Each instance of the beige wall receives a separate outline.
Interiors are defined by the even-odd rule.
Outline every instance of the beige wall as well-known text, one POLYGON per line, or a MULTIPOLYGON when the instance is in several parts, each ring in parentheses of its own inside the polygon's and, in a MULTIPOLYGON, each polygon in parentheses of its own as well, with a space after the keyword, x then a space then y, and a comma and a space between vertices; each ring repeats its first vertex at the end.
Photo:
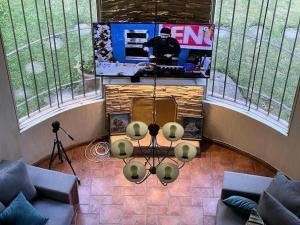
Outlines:
POLYGON ((102 99, 95 102, 77 107, 58 114, 34 126, 20 134, 20 145, 22 154, 28 163, 33 163, 43 158, 51 153, 53 145, 54 135, 51 124, 56 120, 61 122, 61 126, 76 140, 72 141, 61 131, 59 132, 59 136, 65 148, 74 145, 86 142, 101 137, 105 135, 105 103, 102 99))
MULTIPOLYGON (((278 169, 284 172, 292 178, 300 180, 300 96, 297 100, 293 119, 291 125, 288 137, 282 134, 254 119, 246 115, 218 105, 212 104, 208 102, 204 104, 205 117, 204 132, 205 137, 225 143, 237 148, 263 160, 278 169)), ((298 96, 300 95, 299 91, 298 96)))
MULTIPOLYGON (((7 75, 3 53, 2 43, 0 41, 0 160, 5 159, 12 160, 20 158, 21 155, 19 145, 18 129, 17 120, 15 115, 13 99, 9 85, 8 77, 7 75)), ((0 39, 1 41, 1 36, 0 39)))

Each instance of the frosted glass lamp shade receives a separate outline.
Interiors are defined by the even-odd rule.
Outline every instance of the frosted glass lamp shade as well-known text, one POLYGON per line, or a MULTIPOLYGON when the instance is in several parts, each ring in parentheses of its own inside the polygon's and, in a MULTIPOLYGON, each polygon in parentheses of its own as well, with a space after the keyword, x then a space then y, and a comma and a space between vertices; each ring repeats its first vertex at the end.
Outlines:
POLYGON ((169 122, 165 124, 162 129, 163 130, 163 134, 166 139, 170 141, 176 141, 182 138, 182 137, 184 133, 184 128, 179 124, 175 122, 169 122))
POLYGON ((174 150, 175 155, 178 160, 184 162, 188 162, 192 160, 196 155, 197 154, 197 150, 196 147, 190 144, 186 143, 179 143, 181 144, 177 144, 174 150))
POLYGON ((127 136, 135 140, 140 140, 144 138, 148 132, 148 126, 144 123, 140 121, 133 121, 127 126, 126 131, 127 136))
POLYGON ((161 163, 157 168, 156 172, 157 176, 161 182, 166 183, 170 183, 176 180, 179 174, 179 170, 177 166, 175 164, 169 163, 161 163))
POLYGON ((123 169, 123 173, 127 180, 131 182, 138 182, 142 180, 145 176, 146 173, 146 169, 143 163, 136 161, 131 161, 130 163, 126 164, 126 165, 123 169))
POLYGON ((132 145, 131 141, 125 139, 121 139, 112 143, 111 147, 111 151, 112 153, 116 158, 123 159, 127 158, 131 156, 133 152, 133 143, 132 145))

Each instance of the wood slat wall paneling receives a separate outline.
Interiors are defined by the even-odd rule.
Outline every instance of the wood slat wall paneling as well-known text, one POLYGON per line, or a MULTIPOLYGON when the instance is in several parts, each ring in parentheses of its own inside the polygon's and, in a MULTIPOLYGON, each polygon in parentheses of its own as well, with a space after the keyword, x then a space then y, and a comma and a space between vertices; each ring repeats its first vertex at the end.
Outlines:
POLYGON ((157 22, 170 23, 207 23, 211 22, 211 17, 213 14, 213 0, 188 0, 190 1, 170 0, 159 1, 157 0, 137 0, 133 1, 127 0, 98 0, 98 20, 102 22, 140 22, 151 23, 155 21, 155 6, 157 6, 157 22))

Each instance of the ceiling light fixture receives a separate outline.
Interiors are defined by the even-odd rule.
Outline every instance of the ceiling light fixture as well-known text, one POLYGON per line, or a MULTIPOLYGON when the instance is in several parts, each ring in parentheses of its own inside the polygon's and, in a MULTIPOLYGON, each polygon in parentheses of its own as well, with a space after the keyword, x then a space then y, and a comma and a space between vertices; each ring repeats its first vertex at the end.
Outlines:
MULTIPOLYGON (((175 146, 174 150, 174 154, 177 160, 176 160, 168 155, 173 148, 173 142, 180 140, 184 133, 184 129, 179 123, 171 122, 166 123, 162 128, 163 135, 170 143, 166 154, 161 158, 161 147, 157 141, 157 136, 159 132, 160 128, 156 121, 156 96, 157 76, 155 72, 154 78, 153 91, 152 118, 152 122, 148 127, 144 122, 138 121, 133 121, 127 126, 126 131, 127 136, 138 143, 138 148, 143 154, 146 162, 134 161, 132 157, 134 147, 131 141, 126 139, 121 139, 112 143, 111 147, 111 151, 114 156, 124 161, 125 165, 123 172, 126 179, 137 184, 141 184, 151 175, 156 174, 161 183, 166 186, 167 184, 175 181, 179 175, 179 171, 185 164, 185 163, 190 161, 196 156, 197 152, 196 147, 188 143, 180 143, 175 146), (151 140, 149 144, 146 148, 141 146, 140 141, 149 133, 151 137, 151 140), (167 157, 173 162, 164 162, 167 157)), ((157 64, 150 63, 155 69, 157 64)))

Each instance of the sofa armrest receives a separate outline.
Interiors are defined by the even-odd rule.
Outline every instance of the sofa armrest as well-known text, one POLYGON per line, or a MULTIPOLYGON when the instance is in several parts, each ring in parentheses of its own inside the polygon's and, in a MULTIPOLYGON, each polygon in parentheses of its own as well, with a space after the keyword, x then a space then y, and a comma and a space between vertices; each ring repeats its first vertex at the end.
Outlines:
POLYGON ((273 178, 261 176, 245 174, 241 173, 231 172, 225 171, 224 174, 223 186, 222 191, 221 198, 224 199, 229 197, 233 195, 237 195, 249 198, 255 201, 259 200, 260 196, 267 188, 270 184, 272 182, 273 178))
POLYGON ((37 167, 27 165, 28 174, 39 195, 48 198, 73 205, 75 209, 79 202, 78 194, 77 179, 74 175, 71 175, 55 171, 44 169, 37 167))

